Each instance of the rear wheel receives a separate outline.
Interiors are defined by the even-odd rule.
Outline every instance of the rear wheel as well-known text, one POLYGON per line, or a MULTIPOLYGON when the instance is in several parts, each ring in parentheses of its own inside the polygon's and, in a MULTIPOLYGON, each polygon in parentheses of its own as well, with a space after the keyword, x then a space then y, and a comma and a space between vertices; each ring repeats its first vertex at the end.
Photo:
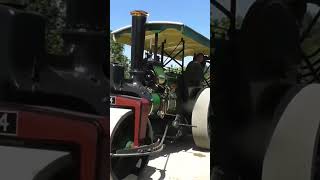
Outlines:
POLYGON ((191 122, 194 127, 192 127, 192 133, 194 141, 197 146, 201 148, 210 149, 210 124, 209 119, 210 121, 210 116, 212 116, 212 110, 210 104, 210 88, 206 88, 201 91, 200 92, 196 100, 192 113, 192 122, 191 122))
POLYGON ((310 84, 299 91, 290 101, 281 115, 273 133, 263 161, 262 180, 270 180, 268 179, 279 180, 287 179, 294 180, 313 180, 318 178, 317 166, 319 165, 318 156, 319 137, 320 131, 320 122, 319 118, 320 114, 319 110, 320 102, 320 84, 310 84))

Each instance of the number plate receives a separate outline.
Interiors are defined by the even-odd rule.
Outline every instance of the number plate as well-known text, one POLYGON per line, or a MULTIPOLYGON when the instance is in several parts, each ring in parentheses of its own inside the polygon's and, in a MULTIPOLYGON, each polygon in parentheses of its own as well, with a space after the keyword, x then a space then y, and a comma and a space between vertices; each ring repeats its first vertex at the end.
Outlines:
POLYGON ((17 113, 15 112, 1 112, 0 110, 0 135, 17 135, 17 113))
POLYGON ((110 96, 110 105, 116 105, 116 97, 114 96, 110 96))

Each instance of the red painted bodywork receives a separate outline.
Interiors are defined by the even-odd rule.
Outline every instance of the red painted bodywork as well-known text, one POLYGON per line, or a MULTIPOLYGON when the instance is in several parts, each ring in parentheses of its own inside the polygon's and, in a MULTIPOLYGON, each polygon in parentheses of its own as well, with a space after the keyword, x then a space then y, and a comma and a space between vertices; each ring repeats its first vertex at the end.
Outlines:
POLYGON ((97 163, 101 169, 109 170, 109 160, 107 154, 109 154, 108 141, 108 137, 102 137, 103 141, 97 147, 97 142, 98 136, 102 136, 98 132, 96 126, 88 121, 95 121, 99 123, 107 135, 109 130, 108 122, 106 117, 90 115, 85 114, 54 109, 50 109, 29 107, 22 107, 18 106, 12 107, 4 106, 0 106, 0 110, 5 112, 8 111, 14 111, 18 113, 17 132, 16 138, 26 140, 39 140, 50 143, 56 143, 60 141, 65 143, 76 144, 80 145, 80 180, 89 180, 102 179, 96 177, 104 177, 105 180, 108 176, 106 171, 96 174, 97 163), (101 159, 96 159, 97 155, 97 152, 101 153, 101 159), (95 161, 101 161, 98 163, 95 161), (97 151, 98 147, 99 151, 97 151))
POLYGON ((144 140, 146 136, 147 125, 148 121, 148 117, 151 107, 150 103, 147 99, 128 96, 116 96, 115 99, 115 106, 133 109, 134 111, 134 122, 135 120, 134 127, 135 125, 134 132, 134 146, 138 147, 144 140))

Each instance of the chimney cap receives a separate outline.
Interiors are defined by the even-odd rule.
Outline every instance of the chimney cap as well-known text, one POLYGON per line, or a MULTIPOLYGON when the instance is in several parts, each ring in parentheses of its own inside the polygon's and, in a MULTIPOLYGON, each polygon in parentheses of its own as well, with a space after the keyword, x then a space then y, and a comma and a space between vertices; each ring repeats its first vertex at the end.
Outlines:
POLYGON ((133 16, 148 16, 149 15, 146 11, 140 10, 133 10, 135 11, 131 11, 130 14, 133 16))

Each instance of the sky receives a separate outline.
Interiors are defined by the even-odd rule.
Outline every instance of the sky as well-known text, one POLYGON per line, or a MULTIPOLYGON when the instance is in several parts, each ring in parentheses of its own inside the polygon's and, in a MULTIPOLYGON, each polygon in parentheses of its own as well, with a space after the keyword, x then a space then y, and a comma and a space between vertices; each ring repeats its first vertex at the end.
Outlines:
MULTIPOLYGON (((111 30, 115 30, 120 28, 131 24, 131 19, 130 12, 133 10, 143 10, 149 13, 147 21, 172 21, 179 22, 183 23, 187 25, 191 28, 210 39, 210 0, 110 0, 110 26, 111 30)), ((130 47, 126 45, 125 50, 125 55, 130 58, 130 47)))

